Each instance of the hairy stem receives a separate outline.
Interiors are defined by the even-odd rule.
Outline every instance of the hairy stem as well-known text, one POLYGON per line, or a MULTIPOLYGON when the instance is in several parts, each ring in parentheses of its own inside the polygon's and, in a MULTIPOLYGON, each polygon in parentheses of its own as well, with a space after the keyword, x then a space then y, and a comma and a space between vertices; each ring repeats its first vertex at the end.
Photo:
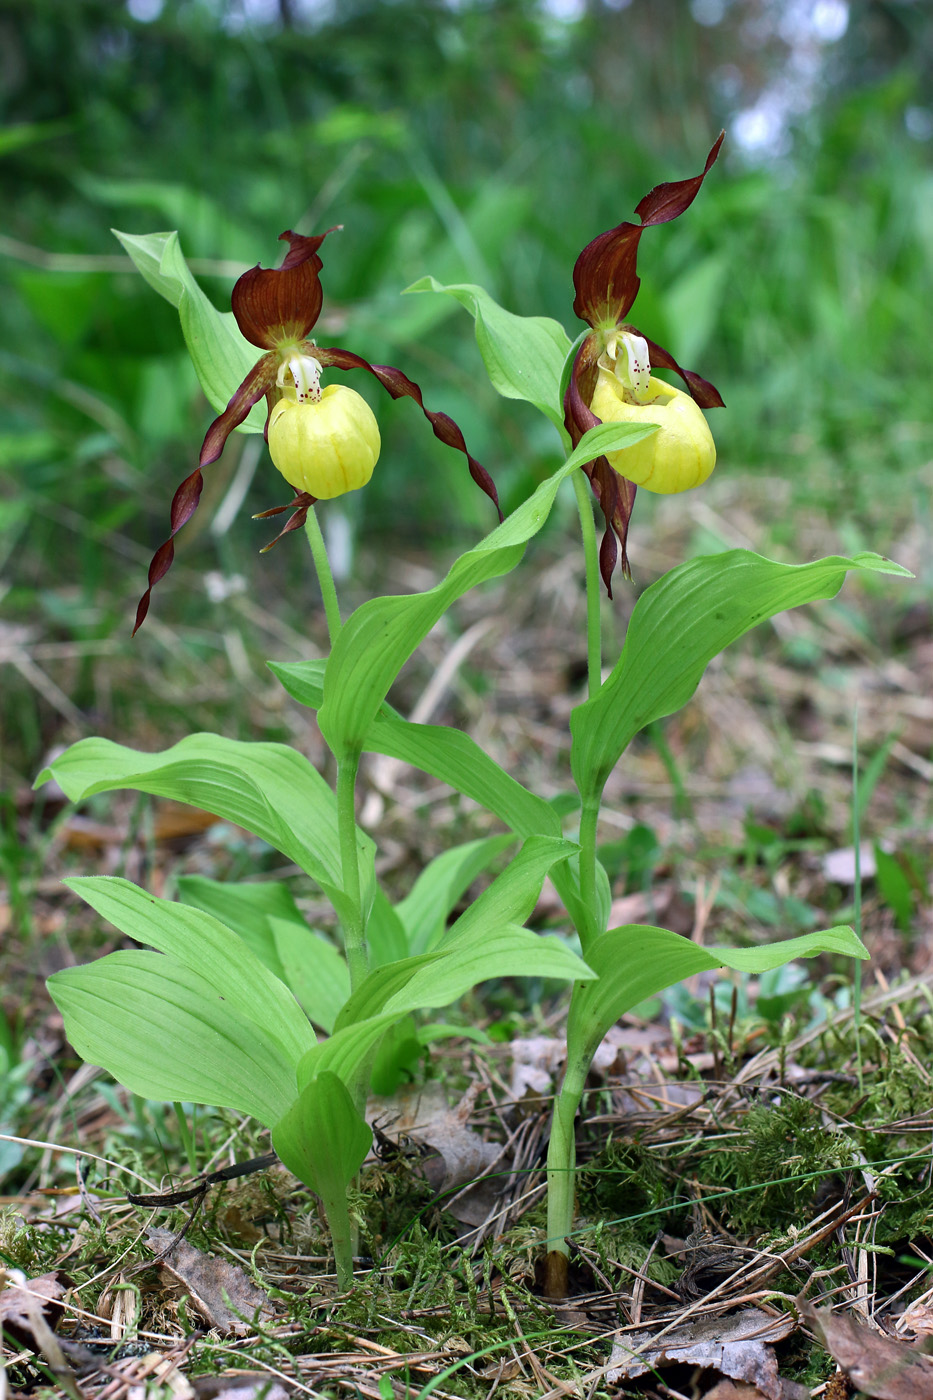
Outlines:
POLYGON ((351 995, 361 985, 369 970, 363 914, 355 813, 355 788, 360 754, 354 754, 338 760, 337 791, 337 813, 344 893, 350 906, 343 919, 345 951, 350 975, 351 995))
POLYGON ((346 1293, 353 1285, 353 1259, 357 1241, 358 1232, 351 1221, 349 1214, 347 1192, 345 1190, 322 1195, 326 1218, 334 1251, 338 1290, 346 1293))
POLYGON ((599 690, 601 683, 601 587, 592 497, 586 477, 582 469, 571 473, 577 502, 585 560, 587 612, 587 650, 588 696, 591 700, 599 690))
POLYGON ((325 612, 331 648, 342 628, 342 623, 336 589, 321 528, 313 506, 308 509, 305 524, 305 531, 310 547, 315 568, 318 578, 325 612))

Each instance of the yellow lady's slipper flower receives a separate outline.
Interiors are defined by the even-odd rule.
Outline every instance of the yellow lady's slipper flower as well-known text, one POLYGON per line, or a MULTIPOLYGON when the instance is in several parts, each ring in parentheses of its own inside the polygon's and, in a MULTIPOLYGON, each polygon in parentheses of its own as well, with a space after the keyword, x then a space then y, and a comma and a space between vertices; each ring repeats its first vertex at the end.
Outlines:
POLYGON ((277 539, 302 525, 313 502, 361 488, 370 478, 380 450, 380 437, 374 416, 362 396, 341 385, 319 386, 322 368, 367 369, 395 400, 404 396, 415 400, 439 440, 464 454, 472 478, 499 508, 496 488, 486 469, 469 454, 460 428, 448 415, 426 409, 419 386, 396 367, 373 364, 351 351, 336 347, 320 347, 308 338, 319 317, 324 299, 319 277, 323 265, 318 250, 328 234, 306 236, 287 231, 280 236, 290 248, 278 269, 251 268, 238 279, 232 291, 232 310, 241 334, 263 353, 206 433, 197 467, 177 489, 171 505, 171 535, 155 553, 149 567, 148 586, 138 605, 135 632, 147 615, 152 588, 170 568, 174 555, 174 536, 196 511, 203 487, 202 468, 218 460, 229 434, 243 423, 254 404, 265 397, 268 408, 266 430, 273 461, 297 493, 291 504, 260 513, 262 517, 293 512, 277 539))
POLYGON ((642 336, 626 319, 641 285, 635 265, 641 236, 647 227, 675 219, 691 205, 721 148, 722 134, 708 153, 704 170, 694 178, 657 185, 636 206, 639 223, 624 222, 598 236, 580 253, 574 268, 575 312, 590 328, 577 349, 564 400, 565 425, 575 446, 598 421, 658 423, 660 430, 630 447, 598 458, 583 466, 607 523, 599 554, 600 571, 610 597, 612 574, 618 561, 625 576, 630 576, 626 552, 627 536, 637 485, 661 494, 684 491, 705 481, 716 463, 715 445, 701 410, 724 405, 717 389, 695 372, 683 369, 667 350, 642 336), (687 394, 650 375, 651 368, 671 369, 685 381, 687 394))
MULTIPOLYGON (((627 448, 606 454, 606 459, 613 470, 634 484, 654 493, 671 494, 686 491, 705 482, 715 466, 716 450, 712 435, 702 411, 691 396, 664 381, 646 374, 643 386, 633 386, 625 360, 603 356, 598 363, 598 378, 589 406, 593 414, 603 422, 658 423, 658 431, 627 448)), ((628 337, 643 343, 642 337, 628 337)))
POLYGON ((296 492, 305 492, 319 499, 330 499, 365 486, 371 478, 381 447, 380 435, 374 414, 361 395, 342 385, 331 384, 323 388, 319 399, 305 402, 286 396, 275 404, 268 422, 268 444, 273 463, 296 492))

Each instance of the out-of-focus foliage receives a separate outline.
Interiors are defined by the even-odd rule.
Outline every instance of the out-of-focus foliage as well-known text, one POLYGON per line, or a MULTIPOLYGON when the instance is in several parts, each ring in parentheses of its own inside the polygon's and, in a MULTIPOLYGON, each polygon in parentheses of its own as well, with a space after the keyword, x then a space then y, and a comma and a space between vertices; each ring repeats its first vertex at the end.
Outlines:
MULTIPOLYGON (((175 315, 132 270, 108 230, 176 229, 208 293, 223 307, 238 270, 278 259, 277 233, 345 225, 324 248, 325 309, 319 335, 406 369, 462 426, 471 449, 494 473, 509 508, 553 466, 556 438, 526 405, 498 400, 486 383, 467 318, 446 298, 398 294, 420 276, 481 283, 511 311, 557 317, 575 337, 570 274, 577 252, 592 236, 624 218, 652 182, 692 174, 721 125, 731 129, 725 155, 684 224, 644 239, 639 326, 721 387, 730 411, 715 418, 721 473, 776 471, 794 476, 805 501, 815 462, 832 471, 845 513, 867 508, 880 488, 909 492, 910 472, 930 456, 928 316, 933 300, 933 18, 926 7, 904 3, 798 5, 794 0, 654 0, 654 4, 550 6, 530 0, 344 0, 333 6, 232 0, 0 0, 0 208, 0 577, 9 625, 38 627, 43 640, 106 648, 125 634, 152 550, 165 536, 171 490, 190 471, 210 416, 186 358, 175 315), (806 30, 818 10, 846 32, 806 30)), ((363 541, 390 532, 409 541, 471 536, 494 523, 467 477, 410 409, 351 379, 377 410, 385 451, 371 487, 345 504, 363 541)), ((274 531, 247 516, 287 498, 253 441, 236 438, 209 474, 204 508, 179 541, 180 562, 254 580, 271 569, 280 600, 307 598, 306 559, 286 542, 260 567, 255 551, 274 531), (218 505, 242 489, 246 500, 212 529, 218 505)), ((157 601, 177 621, 213 628, 214 607, 183 567, 157 601)), ((15 752, 33 752, 47 734, 29 699, 9 729, 15 752)), ((109 703, 92 686, 79 666, 76 703, 86 711, 109 703)))

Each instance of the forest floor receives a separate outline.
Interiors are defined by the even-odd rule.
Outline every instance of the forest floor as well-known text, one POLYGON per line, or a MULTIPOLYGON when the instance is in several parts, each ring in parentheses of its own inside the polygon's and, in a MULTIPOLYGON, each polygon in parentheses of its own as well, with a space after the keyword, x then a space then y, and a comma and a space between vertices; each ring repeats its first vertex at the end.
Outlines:
MULTIPOLYGON (((315 926, 328 915, 306 878, 244 832, 178 805, 117 793, 76 811, 46 792, 14 791, 16 858, 7 839, 1 918, 6 1072, 0 1083, 0 1262, 35 1285, 0 1294, 5 1341, 0 1396, 43 1392, 90 1397, 417 1396, 649 1396, 713 1400, 933 1396, 933 1157, 933 896, 933 730, 933 600, 924 532, 907 514, 879 541, 843 538, 824 512, 797 513, 782 537, 773 524, 789 506, 785 482, 763 478, 678 507, 660 501, 633 530, 632 567, 641 585, 690 554, 739 545, 795 561, 876 546, 919 577, 850 580, 835 600, 781 615, 716 660, 685 710, 637 738, 609 782, 600 838, 614 893, 611 923, 657 923, 702 942, 758 943, 856 920, 871 954, 857 996, 852 966, 826 957, 767 978, 693 979, 622 1019, 598 1053, 578 1130, 578 1218, 572 1242, 572 1295, 557 1306, 541 1298, 543 1167, 550 1097, 560 1079, 564 998, 553 984, 492 983, 461 1009, 466 1036, 434 1048, 420 1081, 375 1107, 378 1142, 356 1198, 362 1252, 354 1291, 337 1294, 316 1203, 278 1164, 212 1182, 203 1176, 268 1153, 268 1136, 228 1111, 199 1110, 183 1129, 165 1106, 133 1098, 74 1057, 42 979, 59 968, 120 945, 60 883, 67 873, 123 874, 162 895, 180 874, 287 879, 315 926), (205 1183, 189 1201, 143 1208, 125 1194, 168 1191, 205 1183), (856 708, 859 780, 852 789, 856 708)), ((468 598, 429 637, 391 696, 406 715, 463 728, 525 785, 551 799, 570 789, 568 719, 585 683, 582 558, 546 538, 522 589, 505 581, 468 598)), ((159 612, 149 654, 39 657, 58 694, 67 695, 77 666, 93 664, 99 714, 114 716, 113 691, 128 692, 109 737, 161 748, 220 707, 231 735, 286 738, 327 768, 314 716, 289 700, 261 661, 304 659, 308 640, 255 597, 232 597, 222 659, 196 668, 159 612)), ((368 759, 361 822, 379 837, 379 877, 398 896, 432 855, 491 830, 475 806, 391 759, 368 759)), ((428 587, 442 572, 430 558, 371 560, 359 596, 428 587)), ((559 930, 561 908, 546 886, 531 926, 559 930)), ((620 582, 609 628, 620 644, 632 594, 620 582)), ((80 718, 61 706, 54 746, 78 738, 80 718)))

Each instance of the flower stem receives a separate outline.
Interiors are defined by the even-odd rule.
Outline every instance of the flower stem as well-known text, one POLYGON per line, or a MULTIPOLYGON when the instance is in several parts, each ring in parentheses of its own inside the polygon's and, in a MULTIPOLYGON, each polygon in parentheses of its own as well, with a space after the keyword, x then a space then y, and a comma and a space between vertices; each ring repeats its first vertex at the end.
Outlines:
POLYGON ((305 530, 319 582, 325 613, 331 647, 333 646, 342 628, 342 623, 336 589, 321 528, 313 506, 308 509, 305 524, 305 530))
MULTIPOLYGON (((601 585, 592 497, 586 476, 581 470, 572 474, 579 516, 585 561, 587 619, 587 655, 588 699, 594 698, 601 686, 602 647, 601 640, 601 585)), ((597 925, 596 842, 599 803, 591 804, 584 802, 580 822, 579 840, 581 848, 579 860, 581 900, 591 915, 590 928, 597 933, 602 931, 597 925)))
POLYGON ((359 760, 358 753, 338 760, 337 789, 337 806, 338 826, 344 894, 349 905, 343 919, 345 950, 350 976, 351 994, 361 985, 369 970, 363 915, 355 814, 355 789, 359 760))
POLYGON ((601 598, 597 543, 591 493, 584 472, 580 470, 571 473, 577 502, 585 560, 587 615, 587 648, 588 698, 592 699, 599 690, 601 683, 601 598))

